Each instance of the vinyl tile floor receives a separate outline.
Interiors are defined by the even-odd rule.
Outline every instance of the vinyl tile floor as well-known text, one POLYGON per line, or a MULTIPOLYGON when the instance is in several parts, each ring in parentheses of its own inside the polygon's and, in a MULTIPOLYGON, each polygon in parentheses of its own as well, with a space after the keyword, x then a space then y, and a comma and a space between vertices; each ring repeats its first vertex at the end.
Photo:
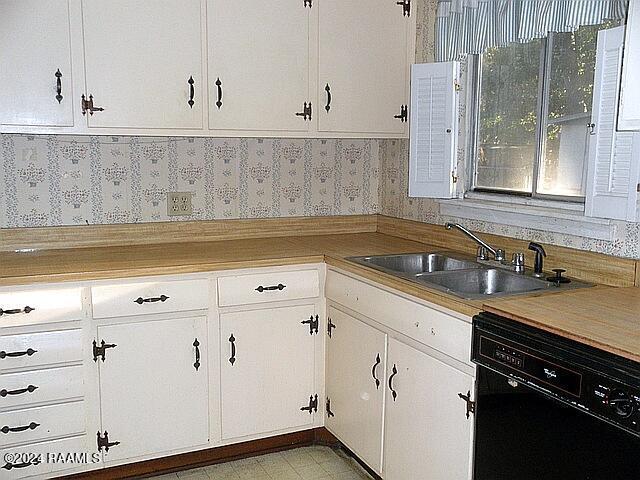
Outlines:
POLYGON ((153 480, 372 480, 357 463, 341 451, 322 446, 311 446, 244 459, 160 476, 152 477, 153 480))

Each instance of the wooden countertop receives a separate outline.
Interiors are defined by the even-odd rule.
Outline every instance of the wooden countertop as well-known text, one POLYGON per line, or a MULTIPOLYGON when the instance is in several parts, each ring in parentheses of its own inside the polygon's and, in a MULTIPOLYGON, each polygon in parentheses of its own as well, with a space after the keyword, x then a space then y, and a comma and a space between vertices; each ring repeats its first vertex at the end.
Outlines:
MULTIPOLYGON (((379 233, 354 233, 346 234, 260 238, 200 242, 42 250, 22 252, 0 252, 0 286, 69 281, 81 281, 169 274, 193 273, 220 270, 323 262, 410 295, 468 316, 472 316, 482 311, 485 300, 466 300, 401 279, 345 260, 349 256, 412 252, 443 251, 438 247, 379 233)), ((640 361, 640 288, 628 288, 598 287, 589 289, 501 298, 486 303, 486 310, 640 361)))
POLYGON ((619 288, 609 287, 597 287, 581 290, 568 291, 560 295, 510 298, 509 300, 485 302, 484 310, 602 349, 640 363, 640 288, 636 287, 619 288))

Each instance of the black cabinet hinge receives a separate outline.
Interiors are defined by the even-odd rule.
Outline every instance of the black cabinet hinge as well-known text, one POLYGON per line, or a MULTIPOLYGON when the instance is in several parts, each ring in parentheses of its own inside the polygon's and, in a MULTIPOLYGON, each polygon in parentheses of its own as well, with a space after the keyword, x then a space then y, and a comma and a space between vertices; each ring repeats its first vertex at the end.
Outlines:
POLYGON ((109 432, 105 431, 103 436, 101 435, 99 431, 97 433, 97 447, 99 452, 101 452, 104 448, 105 452, 109 452, 110 447, 119 445, 121 443, 119 442, 110 442, 108 437, 108 433, 109 432))
POLYGON ((304 406, 299 409, 302 411, 308 411, 310 415, 311 414, 315 412, 317 412, 318 406, 318 396, 317 394, 309 397, 309 402, 308 406, 304 406))
POLYGON ((312 8, 312 0, 304 0, 304 7, 307 7, 312 8))
POLYGON ((310 335, 313 335, 318 333, 319 327, 319 316, 315 314, 315 318, 312 314, 308 320, 301 321, 302 324, 308 324, 309 326, 310 331, 310 335))
POLYGON ((396 2, 398 6, 399 5, 402 6, 403 10, 403 16, 405 16, 409 17, 411 13, 411 0, 401 0, 396 2))
POLYGON ((335 416, 333 412, 331 410, 331 402, 330 398, 327 398, 326 403, 326 413, 328 418, 333 417, 335 416))
POLYGON ((395 115, 394 118, 399 119, 403 122, 407 122, 408 118, 408 106, 406 105, 401 105, 401 111, 399 115, 395 115))
POLYGON ((332 336, 332 330, 337 327, 336 326, 332 321, 330 317, 328 318, 327 329, 327 333, 330 339, 332 336))
POLYGON ((114 348, 118 345, 114 344, 107 344, 103 339, 99 347, 94 339, 93 344, 93 359, 96 363, 99 357, 100 357, 104 363, 106 350, 112 348, 114 348))
POLYGON ((471 400, 471 393, 469 390, 466 395, 460 393, 459 392, 458 397, 466 402, 466 418, 468 419, 470 418, 470 414, 475 414, 476 406, 476 402, 471 400))
POLYGON ((294 115, 298 116, 302 116, 304 120, 312 121, 312 103, 310 102, 304 102, 303 112, 299 112, 294 115))
POLYGON ((84 94, 81 97, 82 115, 86 115, 87 111, 92 116, 95 111, 104 111, 104 108, 100 107, 95 107, 94 104, 92 95, 89 95, 89 98, 87 99, 84 94))

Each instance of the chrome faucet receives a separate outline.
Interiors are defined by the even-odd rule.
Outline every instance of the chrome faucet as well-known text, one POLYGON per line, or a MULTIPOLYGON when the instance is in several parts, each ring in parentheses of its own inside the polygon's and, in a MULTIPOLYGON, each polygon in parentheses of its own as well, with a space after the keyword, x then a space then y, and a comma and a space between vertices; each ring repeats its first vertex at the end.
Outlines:
POLYGON ((488 258, 486 251, 490 252, 494 256, 495 260, 501 262, 505 260, 505 253, 503 249, 495 249, 474 234, 463 226, 459 224, 455 223, 446 223, 444 227, 448 230, 455 228, 459 230, 474 241, 479 245, 477 257, 480 260, 487 260, 488 258))

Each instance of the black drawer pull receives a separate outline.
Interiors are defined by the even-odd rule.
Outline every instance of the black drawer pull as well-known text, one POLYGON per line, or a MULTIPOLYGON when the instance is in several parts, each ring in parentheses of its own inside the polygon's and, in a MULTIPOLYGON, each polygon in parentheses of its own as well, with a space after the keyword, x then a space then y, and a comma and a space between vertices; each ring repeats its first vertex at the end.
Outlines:
POLYGON ((20 309, 21 308, 15 309, 4 310, 0 308, 0 316, 4 315, 5 314, 10 315, 23 313, 28 314, 36 309, 29 306, 25 306, 24 308, 20 309))
POLYGON ((193 344, 193 345, 195 349, 195 362, 193 365, 196 371, 198 371, 200 366, 201 366, 200 359, 200 348, 199 350, 200 343, 196 337, 193 343, 193 344))
POLYGON ((17 427, 13 427, 5 426, 0 429, 0 431, 4 434, 22 432, 29 430, 35 430, 38 426, 39 428, 40 424, 33 422, 32 422, 28 425, 17 427))
POLYGON ((261 293, 265 291, 282 291, 287 286, 280 283, 278 285, 263 287, 265 286, 258 286, 255 290, 261 293))
POLYGON ((327 103, 325 107, 325 109, 328 113, 330 111, 331 107, 332 96, 331 95, 331 89, 329 84, 327 83, 325 87, 325 90, 327 94, 327 103))
POLYGON ((394 389, 393 386, 393 381, 398 372, 395 364, 394 363, 392 370, 392 374, 390 375, 388 384, 389 388, 392 393, 393 402, 394 401, 396 401, 397 393, 394 389))
POLYGON ((62 94, 62 87, 61 80, 62 74, 58 68, 55 74, 56 80, 56 92, 57 94, 55 98, 59 103, 60 104, 63 98, 62 94))
POLYGON ((26 393, 33 393, 38 387, 33 385, 29 385, 28 387, 21 389, 13 390, 9 391, 5 389, 0 390, 0 397, 5 397, 9 395, 20 395, 26 393))
POLYGON ((189 99, 188 103, 191 109, 192 108, 193 108, 195 102, 194 101, 195 90, 194 89, 194 80, 192 76, 191 75, 188 81, 189 87, 189 99))
POLYGON ((376 385, 376 389, 379 389, 380 384, 380 380, 377 378, 376 371, 381 362, 381 359, 379 354, 377 354, 375 363, 374 364, 372 368, 372 376, 374 380, 376 385))
POLYGON ((216 105, 219 110, 221 108, 223 104, 222 100, 223 94, 222 87, 222 83, 220 79, 218 78, 215 83, 217 87, 217 98, 216 105))
POLYGON ((19 469, 37 465, 41 463, 41 459, 37 458, 33 460, 28 462, 12 464, 11 462, 7 462, 4 466, 0 467, 6 470, 19 469))
POLYGON ((149 303, 164 302, 170 298, 171 297, 169 297, 165 295, 160 295, 162 296, 146 298, 140 297, 133 301, 138 304, 141 305, 145 303, 149 303))
POLYGON ((29 348, 25 351, 17 352, 10 352, 0 351, 0 359, 3 359, 8 357, 12 358, 19 357, 27 355, 27 356, 31 356, 36 353, 38 351, 31 348, 29 348))
POLYGON ((233 366, 236 360, 236 349, 235 342, 236 340, 233 334, 230 335, 229 341, 231 345, 231 355, 229 359, 230 364, 233 366))

